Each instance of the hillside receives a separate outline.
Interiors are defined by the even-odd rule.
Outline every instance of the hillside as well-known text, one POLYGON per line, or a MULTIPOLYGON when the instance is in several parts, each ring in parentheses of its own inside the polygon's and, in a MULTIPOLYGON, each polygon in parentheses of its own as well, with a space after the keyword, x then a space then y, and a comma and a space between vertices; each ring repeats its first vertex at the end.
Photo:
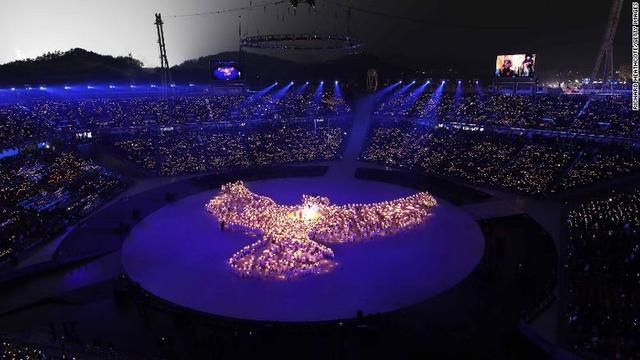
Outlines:
MULTIPOLYGON (((174 81, 183 83, 188 82, 203 83, 209 81, 209 64, 211 60, 235 60, 243 63, 244 77, 249 83, 259 83, 277 80, 306 80, 335 79, 364 81, 368 69, 377 68, 382 77, 390 78, 409 77, 417 74, 410 66, 394 64, 369 54, 355 54, 322 63, 309 64, 292 62, 281 58, 251 53, 227 52, 187 61, 171 68, 174 81)), ((49 53, 35 59, 23 60, 0 65, 0 86, 4 87, 13 86, 18 87, 26 85, 37 86, 44 84, 50 85, 96 83, 107 83, 154 82, 160 79, 158 68, 144 68, 140 61, 131 57, 115 57, 99 54, 81 49, 73 49, 66 52, 49 53)))

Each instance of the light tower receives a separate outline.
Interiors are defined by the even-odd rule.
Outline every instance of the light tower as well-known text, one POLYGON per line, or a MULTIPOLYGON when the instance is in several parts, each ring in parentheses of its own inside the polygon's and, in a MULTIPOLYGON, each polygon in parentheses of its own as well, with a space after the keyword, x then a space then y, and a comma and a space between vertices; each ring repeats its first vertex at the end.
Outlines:
POLYGON ((156 20, 154 24, 156 25, 160 55, 162 86, 165 92, 167 88, 172 81, 170 71, 169 65, 166 52, 166 48, 164 36, 163 26, 164 22, 163 21, 160 13, 156 13, 155 18, 156 20))
POLYGON ((624 1, 625 0, 614 0, 609 18, 607 29, 604 35, 602 44, 598 54, 594 68, 591 74, 591 82, 593 83, 598 76, 602 73, 602 84, 601 91, 606 86, 607 82, 611 82, 614 76, 613 49, 613 45, 624 1))

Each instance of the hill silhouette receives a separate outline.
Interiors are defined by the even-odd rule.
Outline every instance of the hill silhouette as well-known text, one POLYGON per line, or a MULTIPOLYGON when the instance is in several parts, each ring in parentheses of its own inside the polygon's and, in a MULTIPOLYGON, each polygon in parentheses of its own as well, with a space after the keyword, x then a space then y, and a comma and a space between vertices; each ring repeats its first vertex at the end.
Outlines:
POLYGON ((0 84, 5 86, 9 85, 13 86, 49 84, 79 83, 109 81, 125 81, 131 79, 140 79, 152 76, 154 71, 145 70, 140 61, 130 57, 115 57, 103 55, 77 48, 64 52, 47 53, 34 59, 22 60, 0 65, 0 84))
MULTIPOLYGON (((175 82, 182 83, 188 82, 205 83, 210 80, 209 69, 211 60, 233 60, 241 62, 245 80, 255 84, 266 83, 277 80, 283 81, 294 80, 327 80, 338 79, 364 83, 368 69, 376 67, 382 79, 395 79, 427 76, 424 71, 404 60, 388 61, 373 55, 364 53, 351 55, 320 63, 299 63, 276 57, 253 53, 226 52, 187 61, 172 67, 172 76, 175 82)), ((158 82, 160 78, 159 68, 145 68, 140 61, 132 57, 116 57, 98 54, 87 50, 77 48, 64 52, 47 53, 35 59, 22 60, 0 65, 0 86, 25 86, 102 83, 129 83, 158 82)), ((428 76, 444 75, 438 70, 428 76)))

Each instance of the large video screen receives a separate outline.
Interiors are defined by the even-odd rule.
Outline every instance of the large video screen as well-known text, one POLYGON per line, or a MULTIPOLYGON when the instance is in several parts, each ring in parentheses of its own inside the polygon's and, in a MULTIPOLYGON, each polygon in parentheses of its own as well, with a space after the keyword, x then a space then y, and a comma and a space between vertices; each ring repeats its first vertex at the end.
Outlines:
POLYGON ((241 77, 241 73, 239 68, 237 62, 231 61, 211 61, 211 71, 213 79, 217 80, 226 81, 237 80, 241 77))
POLYGON ((536 54, 516 54, 512 55, 501 55, 497 56, 496 65, 496 76, 501 78, 524 77, 534 77, 536 74, 535 70, 536 66, 536 54))

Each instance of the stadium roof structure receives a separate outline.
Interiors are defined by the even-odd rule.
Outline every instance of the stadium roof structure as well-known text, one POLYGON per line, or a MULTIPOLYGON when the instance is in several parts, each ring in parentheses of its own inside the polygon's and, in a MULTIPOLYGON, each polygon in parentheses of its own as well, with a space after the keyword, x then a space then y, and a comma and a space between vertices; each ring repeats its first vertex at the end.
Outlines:
POLYGON ((293 50, 353 50, 362 46, 362 43, 357 39, 348 35, 332 34, 327 35, 313 34, 272 34, 270 35, 264 35, 250 36, 246 37, 241 40, 241 47, 247 48, 266 49, 293 50))

